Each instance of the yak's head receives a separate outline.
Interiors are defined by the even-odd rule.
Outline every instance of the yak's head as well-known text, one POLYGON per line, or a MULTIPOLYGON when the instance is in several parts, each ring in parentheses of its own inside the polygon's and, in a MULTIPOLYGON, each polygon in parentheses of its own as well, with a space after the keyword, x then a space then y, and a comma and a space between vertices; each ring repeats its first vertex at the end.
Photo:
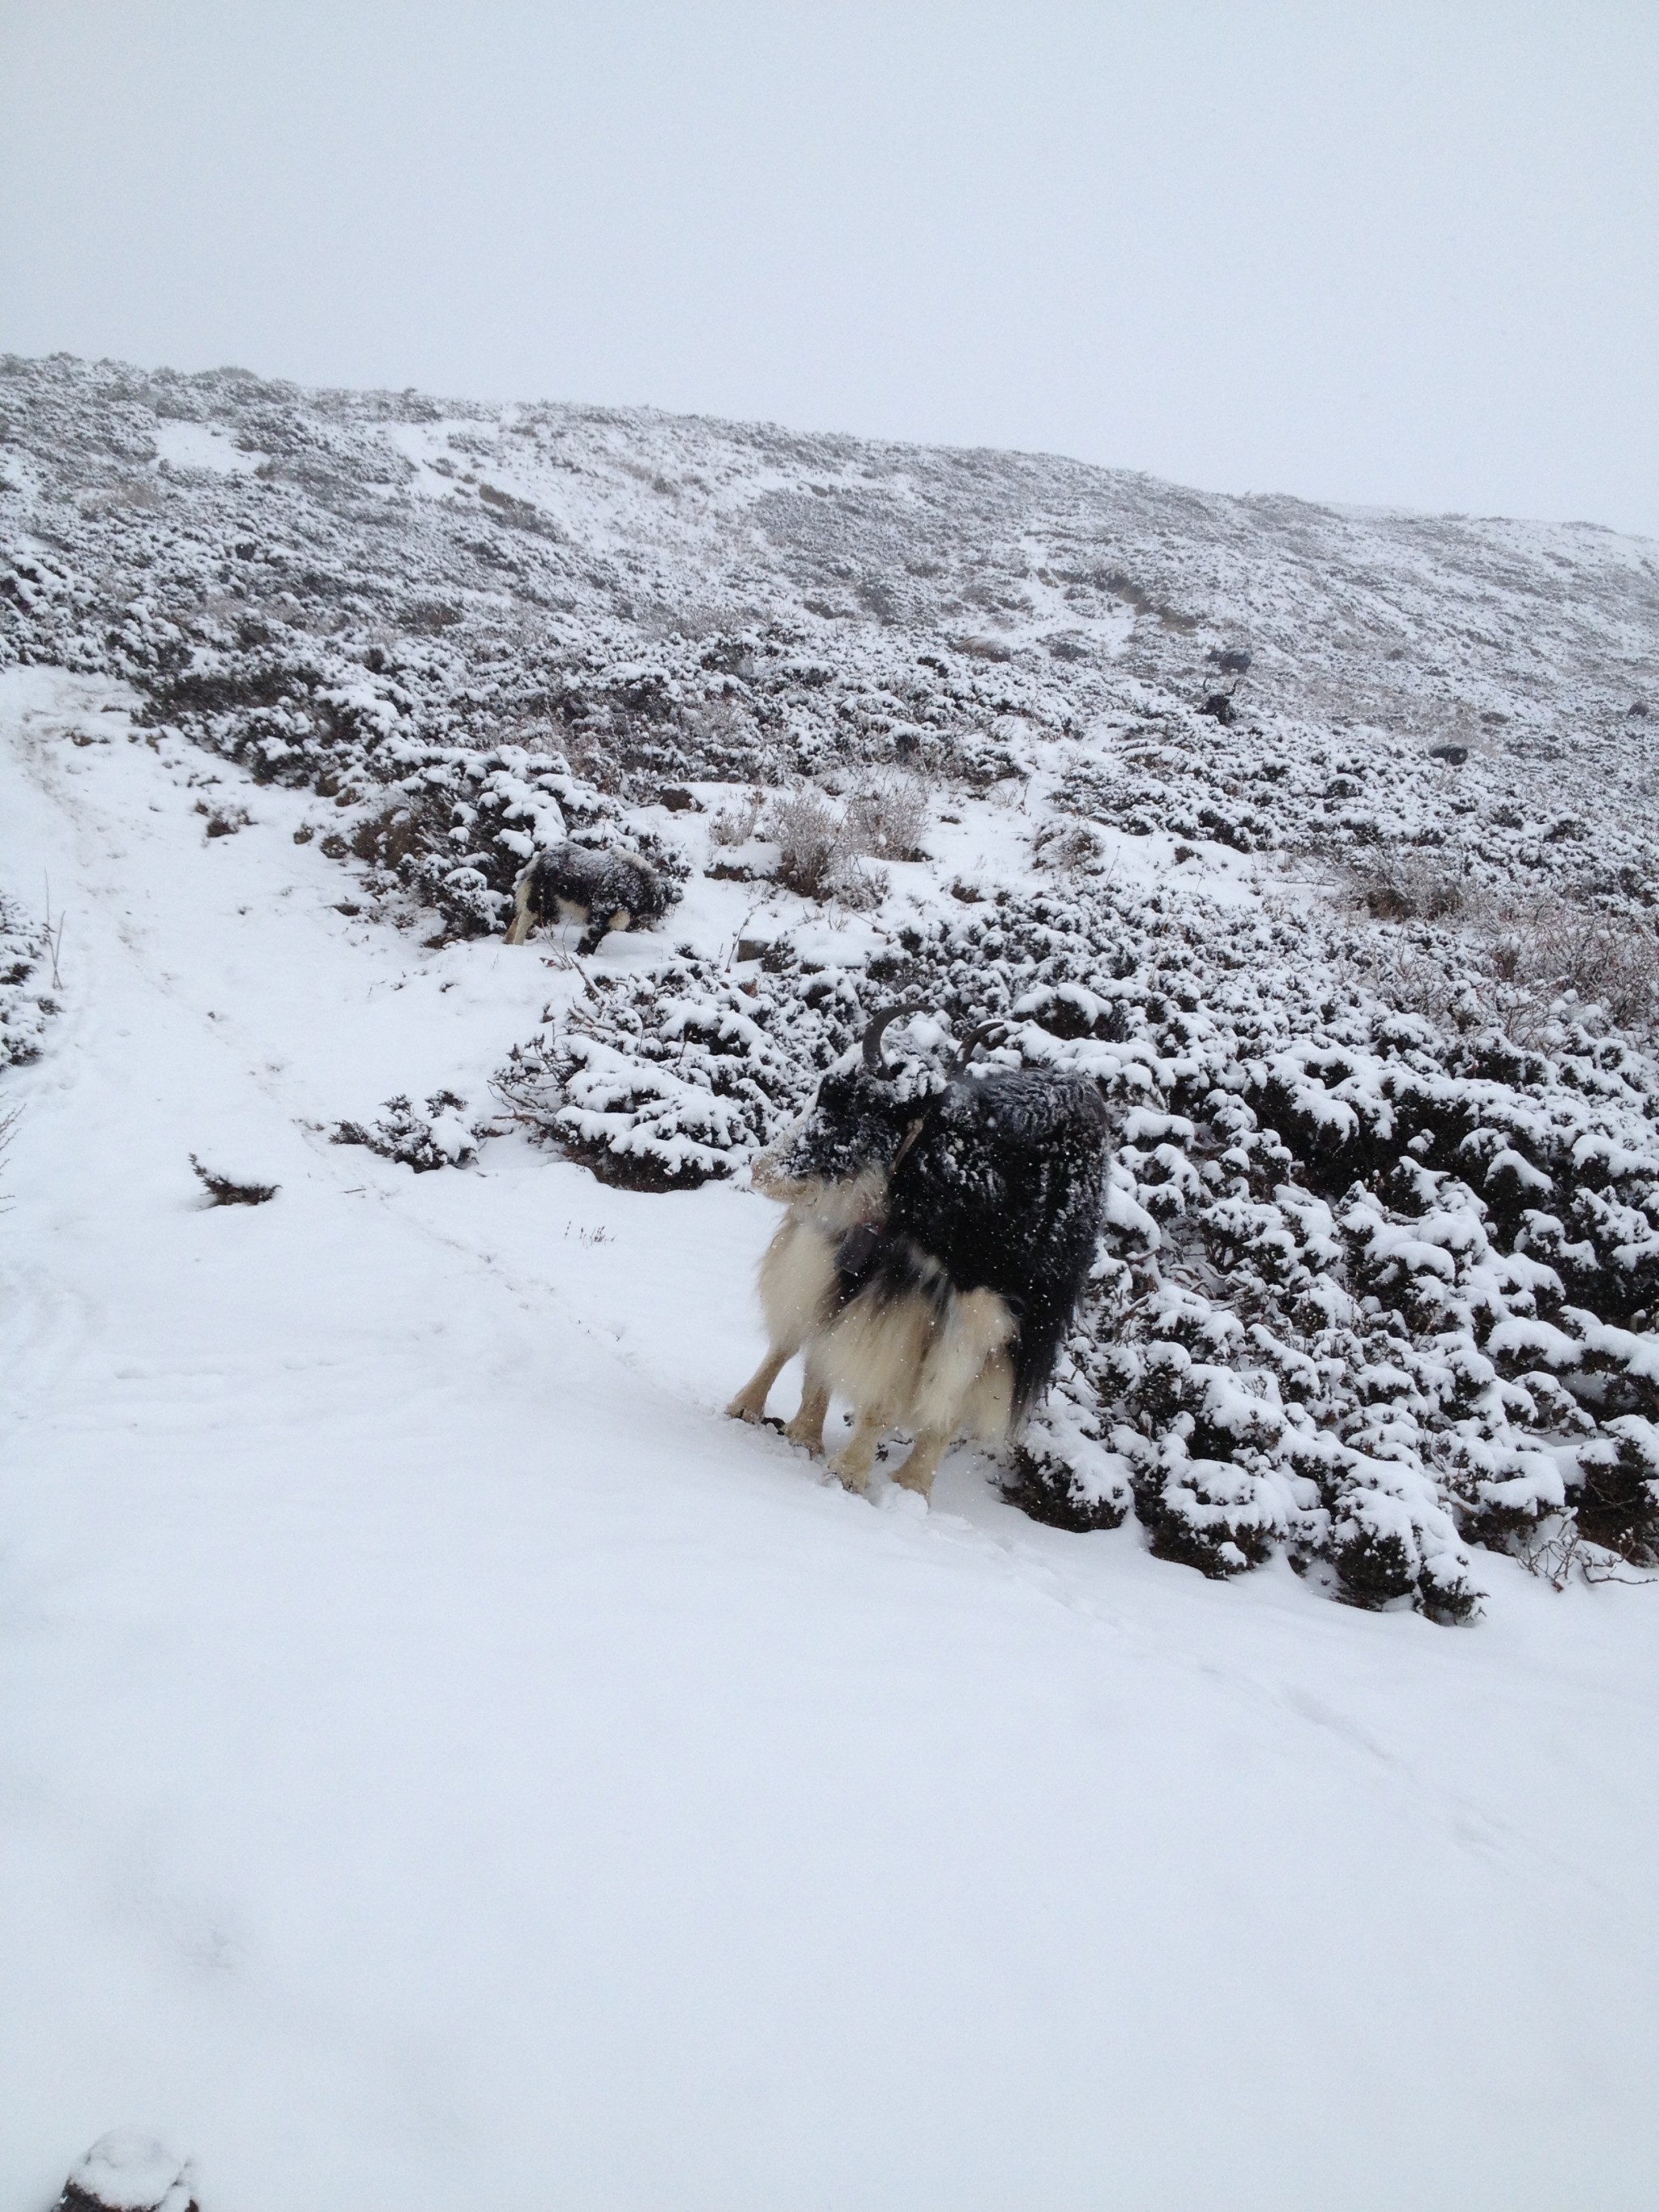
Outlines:
POLYGON ((632 914, 635 927, 659 922, 683 896, 681 884, 645 860, 635 861, 640 881, 632 914))
POLYGON ((883 1042, 888 1027, 910 1010, 894 1006, 876 1013, 860 1043, 824 1073, 811 1108, 783 1132, 751 1164, 752 1186, 769 1198, 831 1218, 844 1225, 879 1215, 884 1208, 888 1174, 911 1131, 948 1079, 933 1061, 923 1056, 890 1060, 883 1042))

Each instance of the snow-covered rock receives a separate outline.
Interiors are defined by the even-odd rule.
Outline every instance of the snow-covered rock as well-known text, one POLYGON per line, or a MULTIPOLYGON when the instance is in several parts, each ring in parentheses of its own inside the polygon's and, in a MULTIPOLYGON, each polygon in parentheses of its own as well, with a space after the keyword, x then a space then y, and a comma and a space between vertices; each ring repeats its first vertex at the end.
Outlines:
POLYGON ((157 2139, 137 2130, 111 2130, 97 2141, 72 2169, 53 2212, 196 2212, 193 2162, 179 2157, 157 2139))

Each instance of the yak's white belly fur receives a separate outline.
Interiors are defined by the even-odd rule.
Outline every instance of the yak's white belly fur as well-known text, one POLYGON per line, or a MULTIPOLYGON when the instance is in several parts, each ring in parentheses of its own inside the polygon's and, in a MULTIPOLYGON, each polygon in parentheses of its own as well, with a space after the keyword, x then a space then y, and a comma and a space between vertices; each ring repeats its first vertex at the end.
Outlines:
POLYGON ((839 1231, 814 1218, 790 1212, 778 1227, 761 1261, 758 1281, 760 1300, 771 1345, 799 1349, 832 1309, 836 1281, 835 1256, 839 1231))
POLYGON ((761 1419, 771 1384, 789 1358, 804 1349, 807 1364, 801 1408, 788 1430, 793 1440, 819 1449, 824 1413, 832 1391, 842 1394, 854 1407, 854 1434, 833 1464, 844 1480, 863 1488, 875 1437, 895 1426, 913 1431, 918 1447, 897 1477, 927 1493, 939 1454, 952 1437, 965 1431, 992 1445, 1006 1442, 1012 1427, 1014 1376, 1009 1349, 1018 1332, 1013 1314, 1001 1296, 985 1288, 963 1293, 949 1287, 939 1262, 921 1257, 927 1280, 916 1289, 884 1299, 870 1285, 841 1307, 836 1261, 840 1241, 853 1227, 882 1220, 887 1201, 888 1174, 872 1166, 844 1181, 793 1178, 775 1164, 787 1145, 787 1133, 750 1167, 753 1188, 788 1209, 762 1259, 757 1285, 769 1337, 769 1355, 727 1411, 751 1421, 761 1419))
POLYGON ((989 1443, 1005 1441, 1011 1425, 1014 1372, 1006 1352, 1017 1332, 1014 1318, 1005 1300, 993 1291, 947 1293, 942 1310, 921 1290, 888 1302, 860 1294, 833 1320, 812 1347, 813 1362, 828 1384, 880 1419, 881 1425, 952 1435, 967 1431, 989 1443))

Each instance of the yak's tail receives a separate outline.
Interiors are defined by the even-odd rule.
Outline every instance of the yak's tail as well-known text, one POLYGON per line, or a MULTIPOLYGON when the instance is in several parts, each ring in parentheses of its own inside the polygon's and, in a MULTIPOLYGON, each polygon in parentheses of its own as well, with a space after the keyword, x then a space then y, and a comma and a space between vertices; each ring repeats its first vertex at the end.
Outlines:
POLYGON ((1030 1299, 1018 1318, 1018 1334, 1012 1348, 1014 1422, 1021 1421, 1043 1395, 1052 1380, 1079 1302, 1079 1294, 1068 1285, 1056 1296, 1052 1292, 1030 1299))

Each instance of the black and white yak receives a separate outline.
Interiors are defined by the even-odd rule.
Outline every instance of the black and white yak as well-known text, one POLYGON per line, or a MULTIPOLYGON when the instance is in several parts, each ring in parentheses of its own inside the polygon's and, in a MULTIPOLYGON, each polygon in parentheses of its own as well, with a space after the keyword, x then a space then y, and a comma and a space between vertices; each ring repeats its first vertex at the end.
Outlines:
POLYGON ((505 937, 507 944, 525 943, 537 924, 559 921, 581 922, 585 929, 577 950, 592 954, 609 931, 641 928, 661 920, 678 895, 678 889, 635 856, 563 843, 533 857, 515 884, 514 914, 505 937))
POLYGON ((769 1338, 767 1358, 727 1411, 758 1421, 774 1380, 796 1351, 805 1353, 802 1404, 785 1433, 817 1451, 831 1396, 839 1390, 853 1406, 854 1429, 830 1468, 850 1489, 865 1490, 880 1437, 892 1427, 909 1430, 915 1443, 896 1480, 927 1497, 941 1455, 959 1432, 1003 1443, 1048 1384, 1089 1272, 1099 1226, 1107 1158, 1107 1109, 1091 1080, 1041 1071, 969 1073, 976 1031, 941 1087, 917 1097, 885 1060, 882 1034, 901 1009, 888 1009, 869 1025, 860 1060, 826 1075, 812 1109, 754 1163, 754 1186, 788 1208, 761 1264, 759 1289, 769 1338))

